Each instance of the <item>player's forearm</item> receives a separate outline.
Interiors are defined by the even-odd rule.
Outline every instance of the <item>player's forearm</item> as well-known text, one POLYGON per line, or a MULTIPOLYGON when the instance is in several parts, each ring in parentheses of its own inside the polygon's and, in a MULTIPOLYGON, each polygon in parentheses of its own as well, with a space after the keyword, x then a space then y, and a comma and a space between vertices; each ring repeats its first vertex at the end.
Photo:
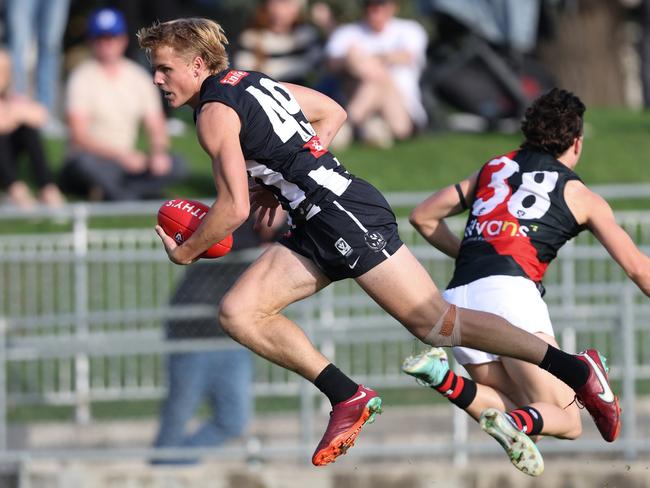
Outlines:
POLYGON ((635 266, 626 271, 631 280, 634 282, 645 295, 650 297, 650 260, 647 256, 643 255, 635 266))
POLYGON ((248 218, 250 207, 244 203, 236 204, 231 200, 218 198, 205 217, 202 223, 192 235, 182 244, 177 252, 177 257, 183 261, 190 262, 197 258, 214 244, 221 241, 234 232, 248 218))
POLYGON ((422 219, 412 214, 410 220, 411 223, 418 232, 433 246, 445 254, 453 258, 457 258, 460 248, 461 241, 456 235, 452 233, 444 220, 432 219, 422 219))
POLYGON ((301 108, 303 113, 315 131, 323 145, 327 147, 347 118, 347 112, 336 101, 314 90, 302 86, 289 83, 283 84, 289 89, 298 102, 301 108))
MULTIPOLYGON (((586 221, 589 228, 627 275, 646 295, 650 297, 650 258, 638 248, 629 235, 621 226, 617 224, 610 206, 600 197, 587 201, 590 205, 586 211, 587 215, 586 221)), ((587 196, 593 195, 590 192, 587 196)))
POLYGON ((311 123, 323 146, 328 147, 347 118, 347 116, 344 110, 333 112, 323 119, 312 122, 311 123))
POLYGON ((455 259, 458 255, 460 250, 461 240, 454 234, 450 230, 443 220, 435 230, 435 231, 424 237, 435 247, 446 255, 455 259))

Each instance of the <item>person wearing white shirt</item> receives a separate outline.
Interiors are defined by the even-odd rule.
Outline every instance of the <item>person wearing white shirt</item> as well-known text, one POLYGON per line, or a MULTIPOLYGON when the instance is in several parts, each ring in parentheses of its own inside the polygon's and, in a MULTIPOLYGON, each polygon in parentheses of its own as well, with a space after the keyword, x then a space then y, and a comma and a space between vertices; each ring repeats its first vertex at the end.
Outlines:
POLYGON ((363 0, 364 17, 361 21, 343 25, 333 32, 326 46, 326 53, 333 69, 344 73, 355 81, 347 108, 351 123, 360 128, 377 115, 389 126, 391 138, 407 139, 416 129, 425 127, 428 118, 422 103, 419 82, 425 63, 427 35, 423 27, 415 21, 395 17, 397 6, 394 0, 363 0))

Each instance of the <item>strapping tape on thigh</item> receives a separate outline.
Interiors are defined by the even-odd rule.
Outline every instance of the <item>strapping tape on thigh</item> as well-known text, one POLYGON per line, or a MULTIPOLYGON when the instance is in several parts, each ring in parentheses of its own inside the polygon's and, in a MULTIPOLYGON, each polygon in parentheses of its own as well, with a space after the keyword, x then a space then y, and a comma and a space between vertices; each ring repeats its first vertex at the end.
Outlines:
POLYGON ((451 304, 444 312, 431 330, 424 339, 425 343, 436 346, 458 346, 461 342, 461 332, 460 321, 457 307, 451 304))

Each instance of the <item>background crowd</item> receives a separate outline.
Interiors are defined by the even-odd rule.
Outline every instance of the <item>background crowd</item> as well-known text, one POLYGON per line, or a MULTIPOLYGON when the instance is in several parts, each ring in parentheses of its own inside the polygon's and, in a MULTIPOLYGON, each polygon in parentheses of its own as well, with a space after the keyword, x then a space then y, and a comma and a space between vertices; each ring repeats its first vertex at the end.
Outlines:
POLYGON ((39 203, 58 208, 68 199, 131 200, 162 197, 166 187, 187 177, 187 162, 170 151, 170 136, 180 135, 192 119, 187 113, 170 114, 150 80, 148 63, 137 46, 135 30, 157 19, 164 21, 181 16, 208 16, 222 23, 230 39, 231 64, 239 69, 260 70, 279 80, 308 85, 331 96, 348 109, 348 121, 332 144, 338 150, 354 141, 382 148, 431 130, 514 130, 528 102, 555 84, 575 91, 590 104, 650 107, 650 0, 359 0, 355 2, 292 0, 103 1, 99 0, 0 0, 0 112, 0 183, 4 201, 27 210, 39 203), (64 139, 66 148, 63 160, 50 162, 41 137, 64 139))
POLYGON ((147 61, 137 46, 135 30, 157 19, 164 21, 181 16, 207 16, 222 23, 231 41, 229 48, 233 67, 262 71, 279 80, 308 85, 334 98, 348 110, 348 121, 332 144, 337 150, 355 141, 383 148, 431 130, 513 130, 529 101, 555 84, 577 91, 590 104, 649 106, 650 93, 650 0, 411 0, 308 1, 304 0, 195 0, 191 1, 5 0, 1 3, 3 48, 0 54, 0 183, 4 201, 27 210, 39 203, 58 208, 68 199, 129 200, 163 197, 166 187, 187 177, 187 163, 170 149, 170 136, 180 135, 192 119, 186 112, 171 114, 151 82, 147 61), (49 161, 43 137, 63 139, 66 148, 63 161, 49 161))

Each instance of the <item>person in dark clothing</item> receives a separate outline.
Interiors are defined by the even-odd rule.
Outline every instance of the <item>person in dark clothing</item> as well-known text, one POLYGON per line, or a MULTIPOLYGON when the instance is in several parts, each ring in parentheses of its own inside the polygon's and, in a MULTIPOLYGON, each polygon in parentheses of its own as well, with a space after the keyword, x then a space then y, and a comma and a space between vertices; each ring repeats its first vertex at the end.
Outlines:
MULTIPOLYGON (((218 446, 230 439, 241 435, 249 422, 253 408, 253 366, 250 352, 233 342, 231 347, 225 349, 171 353, 167 358, 168 392, 161 409, 159 430, 155 443, 155 447, 197 447, 218 446), (200 404, 207 399, 211 408, 211 416, 192 433, 187 433, 187 425, 196 412, 200 404)), ((172 307, 204 306, 208 309, 198 317, 169 319, 165 325, 167 340, 176 340, 227 337, 217 320, 219 302, 252 261, 241 251, 257 249, 275 239, 283 228, 279 226, 254 228, 255 218, 250 218, 245 224, 234 232, 232 256, 223 262, 201 260, 188 267, 186 272, 176 288, 170 303, 172 307)), ((196 460, 188 459, 155 459, 155 464, 192 462, 196 460)))
POLYGON ((44 106, 22 95, 17 95, 11 92, 11 60, 9 54, 0 48, 0 112, 1 116, 0 121, 0 185, 6 190, 10 202, 24 209, 32 208, 37 202, 26 183, 20 180, 18 174, 18 163, 21 156, 26 155, 31 167, 38 190, 39 201, 51 207, 60 207, 66 201, 56 185, 47 159, 39 130, 47 122, 48 112, 44 106))

